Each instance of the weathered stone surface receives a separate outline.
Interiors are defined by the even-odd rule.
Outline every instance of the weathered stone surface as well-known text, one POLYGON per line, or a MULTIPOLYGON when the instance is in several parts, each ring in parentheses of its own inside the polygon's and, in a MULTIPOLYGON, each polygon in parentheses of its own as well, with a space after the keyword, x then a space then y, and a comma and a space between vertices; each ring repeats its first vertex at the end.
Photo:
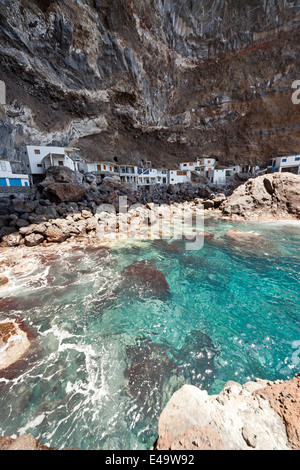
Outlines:
POLYGON ((275 383, 264 388, 256 393, 264 396, 269 401, 270 405, 282 419, 286 427, 289 443, 292 449, 296 450, 300 450, 300 373, 295 378, 289 381, 278 384, 275 383))
POLYGON ((43 193, 44 196, 53 202, 58 203, 77 202, 82 199, 86 192, 84 187, 76 184, 66 183, 51 183, 44 188, 43 193))
POLYGON ((277 173, 272 175, 261 176, 250 180, 235 190, 233 194, 225 201, 221 207, 225 216, 234 216, 247 219, 276 219, 292 217, 300 218, 300 175, 296 175, 289 173, 277 173))
MULTIPOLYGON (((285 424, 277 413, 272 408, 265 396, 266 381, 250 382, 243 386, 233 382, 229 382, 218 396, 210 396, 204 391, 187 384, 174 394, 161 415, 159 422, 159 436, 156 446, 157 450, 183 449, 202 450, 212 449, 243 450, 251 449, 262 450, 290 450, 285 424)), ((299 427, 299 421, 297 417, 296 421, 299 427)))
POLYGON ((42 184, 44 185, 48 183, 62 183, 81 184, 83 179, 83 175, 70 169, 70 168, 63 166, 54 166, 47 169, 45 175, 45 179, 42 184))
POLYGON ((49 242, 57 243, 61 243, 65 241, 67 237, 64 233, 62 229, 59 228, 54 225, 53 225, 49 227, 48 227, 45 232, 45 236, 49 242))
POLYGON ((105 177, 100 187, 102 191, 106 191, 109 192, 118 190, 122 190, 124 189, 124 185, 121 182, 114 178, 110 177, 105 177))
POLYGON ((65 143, 75 141, 89 160, 112 159, 117 155, 122 162, 150 159, 156 166, 162 163, 172 164, 193 159, 199 156, 199 147, 205 156, 219 156, 221 163, 227 160, 256 161, 265 163, 268 157, 279 152, 295 152, 299 150, 298 108, 291 103, 291 85, 299 75, 299 34, 297 20, 300 6, 296 1, 257 0, 253 9, 253 0, 231 2, 216 0, 199 2, 132 0, 126 3, 83 0, 74 3, 60 2, 52 2, 23 0, 24 15, 17 0, 2 3, 1 38, 1 77, 10 84, 11 102, 16 96, 21 98, 6 109, 1 128, 2 154, 12 156, 15 161, 20 160, 28 134, 42 142, 65 143), (6 18, 14 18, 15 22, 9 23, 6 18), (44 72, 51 70, 51 78, 44 72))
POLYGON ((23 237, 17 232, 2 237, 2 246, 12 247, 17 246, 18 246, 21 244, 23 237))
POLYGON ((43 235, 35 233, 30 234, 25 237, 25 242, 26 246, 31 247, 37 246, 43 242, 44 240, 44 239, 43 235))
POLYGON ((26 354, 30 347, 30 342, 26 334, 19 326, 14 320, 9 322, 0 322, 0 371, 6 369, 16 362, 22 357, 26 354))

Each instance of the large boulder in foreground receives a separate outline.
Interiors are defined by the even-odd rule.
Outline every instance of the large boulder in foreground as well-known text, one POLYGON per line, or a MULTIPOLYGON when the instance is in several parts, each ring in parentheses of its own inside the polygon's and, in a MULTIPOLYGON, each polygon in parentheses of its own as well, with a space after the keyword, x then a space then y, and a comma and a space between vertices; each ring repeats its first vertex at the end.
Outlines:
POLYGON ((15 321, 10 321, 6 322, 0 322, 0 371, 5 370, 16 362, 20 359, 26 354, 30 347, 30 342, 27 335, 20 327, 15 321))
POLYGON ((255 219, 267 220, 268 219, 300 218, 300 175, 295 175, 291 173, 277 173, 272 175, 264 175, 248 181, 243 185, 236 189, 232 195, 222 204, 221 208, 224 215, 236 218, 255 219))
POLYGON ((300 421, 299 401, 300 395, 300 373, 292 381, 284 382, 277 381, 273 383, 257 379, 255 382, 249 382, 243 386, 234 382, 228 382, 220 394, 215 396, 209 396, 207 392, 193 386, 186 385, 174 394, 161 415, 159 422, 159 435, 156 446, 156 450, 248 450, 281 450, 300 449, 300 441, 299 437, 300 421))
POLYGON ((56 204, 72 202, 78 202, 85 196, 86 192, 84 187, 76 184, 68 183, 50 183, 45 186, 43 190, 43 196, 56 204))

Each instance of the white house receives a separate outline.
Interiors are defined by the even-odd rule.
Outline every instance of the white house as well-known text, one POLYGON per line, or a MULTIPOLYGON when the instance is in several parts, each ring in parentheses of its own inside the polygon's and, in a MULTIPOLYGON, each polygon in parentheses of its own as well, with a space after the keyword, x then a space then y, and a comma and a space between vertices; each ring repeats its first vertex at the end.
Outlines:
POLYGON ((226 168, 217 168, 219 169, 209 170, 208 173, 208 177, 210 181, 211 184, 221 185, 225 185, 226 183, 226 178, 228 174, 228 169, 226 168))
POLYGON ((202 158, 198 160, 198 161, 194 171, 199 174, 199 175, 204 177, 208 177, 208 172, 214 170, 216 164, 216 160, 212 158, 202 158))
POLYGON ((108 176, 111 174, 119 174, 119 168, 117 164, 110 162, 87 162, 84 164, 84 168, 85 172, 97 172, 108 176))
POLYGON ((184 162, 179 164, 179 167, 181 171, 194 171, 198 165, 198 162, 184 162))
POLYGON ((51 166, 65 166, 69 168, 74 171, 80 171, 83 167, 82 161, 80 157, 76 154, 77 149, 61 147, 33 146, 27 146, 27 155, 28 159, 29 171, 31 175, 43 175, 47 169, 51 166))
POLYGON ((119 165, 119 173, 121 180, 122 183, 137 184, 138 182, 138 178, 139 174, 137 166, 127 165, 119 165))
POLYGON ((168 174, 167 170, 163 169, 153 169, 149 168, 145 169, 140 169, 139 167, 138 172, 138 185, 141 186, 155 185, 159 184, 163 185, 168 183, 168 174))
POLYGON ((191 180, 191 171, 185 170, 184 171, 180 170, 169 170, 168 181, 168 183, 172 185, 181 183, 190 182, 191 180))
POLYGON ((268 162, 268 173, 281 172, 291 172, 296 174, 300 174, 300 155, 293 155, 291 156, 286 156, 276 157, 272 159, 268 162))
POLYGON ((238 173, 242 173, 242 169, 240 165, 236 165, 232 166, 229 166, 228 170, 229 170, 231 175, 234 174, 238 173))
POLYGON ((28 187, 30 184, 28 175, 24 174, 15 174, 12 172, 11 163, 7 161, 1 160, 0 163, 0 187, 28 187))

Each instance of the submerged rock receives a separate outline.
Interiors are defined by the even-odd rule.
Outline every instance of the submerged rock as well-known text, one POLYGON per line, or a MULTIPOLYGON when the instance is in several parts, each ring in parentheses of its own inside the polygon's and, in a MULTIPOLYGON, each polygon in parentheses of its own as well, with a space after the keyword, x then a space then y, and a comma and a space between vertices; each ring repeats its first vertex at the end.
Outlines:
POLYGON ((143 295, 147 296, 156 295, 154 296, 165 294, 169 292, 169 286, 165 278, 165 275, 156 268, 154 264, 148 261, 139 261, 133 263, 129 266, 122 270, 122 274, 126 280, 131 282, 137 287, 142 289, 143 295))
POLYGON ((186 339, 186 340, 178 355, 178 367, 182 370, 186 382, 197 386, 201 388, 206 388, 216 379, 216 370, 214 362, 214 358, 218 352, 209 336, 199 330, 197 330, 190 333, 186 339))
POLYGON ((257 233, 238 230, 230 230, 226 232, 226 239, 232 246, 236 248, 240 248, 244 250, 254 254, 258 252, 274 250, 274 246, 272 242, 268 240, 261 235, 257 233))
MULTIPOLYGON (((152 414, 157 415, 160 409, 164 393, 164 387, 167 386, 172 376, 178 377, 180 373, 174 361, 169 357, 165 348, 160 345, 154 343, 148 339, 137 340, 137 345, 127 347, 126 352, 128 363, 124 373, 127 384, 126 390, 129 395, 138 401, 142 412, 147 415, 152 414)), ((181 384, 184 382, 181 376, 181 384)))

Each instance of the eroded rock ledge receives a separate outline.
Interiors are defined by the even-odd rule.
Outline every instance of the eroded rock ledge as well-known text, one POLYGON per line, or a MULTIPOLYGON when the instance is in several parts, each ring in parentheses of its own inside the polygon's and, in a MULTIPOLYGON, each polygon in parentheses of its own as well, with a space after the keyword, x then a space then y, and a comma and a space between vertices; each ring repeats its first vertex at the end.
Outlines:
POLYGON ((289 173, 277 173, 273 175, 264 175, 248 181, 243 185, 237 188, 233 193, 221 206, 224 215, 234 218, 255 219, 264 220, 275 219, 300 218, 300 175, 296 175, 289 173))
POLYGON ((300 374, 290 381, 285 382, 281 381, 271 382, 257 379, 244 385, 229 381, 218 396, 209 396, 207 392, 187 384, 174 394, 161 415, 159 423, 159 435, 156 445, 156 450, 271 450, 300 450, 300 374))

